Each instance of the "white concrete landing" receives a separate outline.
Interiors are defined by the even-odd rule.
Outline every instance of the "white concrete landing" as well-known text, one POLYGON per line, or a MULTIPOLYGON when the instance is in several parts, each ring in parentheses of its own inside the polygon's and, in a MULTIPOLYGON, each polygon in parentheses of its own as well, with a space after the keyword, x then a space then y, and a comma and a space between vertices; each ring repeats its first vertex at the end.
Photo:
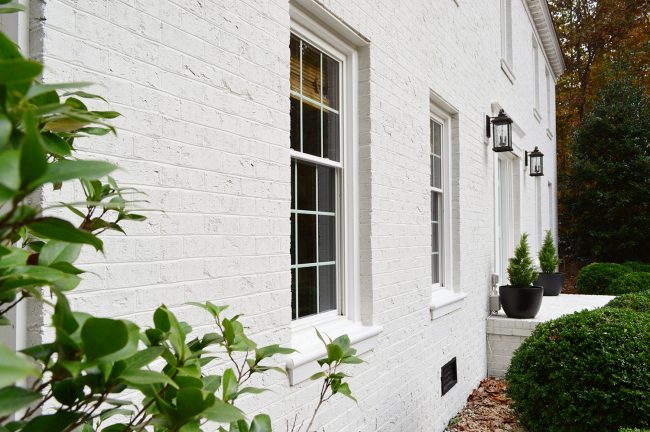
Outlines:
POLYGON ((588 295, 561 294, 557 296, 544 296, 540 310, 536 317, 531 319, 517 319, 507 318, 502 309, 498 314, 489 316, 487 320, 487 342, 488 376, 504 377, 513 353, 532 332, 539 323, 547 321, 585 309, 590 310, 603 306, 611 300, 614 296, 588 295))

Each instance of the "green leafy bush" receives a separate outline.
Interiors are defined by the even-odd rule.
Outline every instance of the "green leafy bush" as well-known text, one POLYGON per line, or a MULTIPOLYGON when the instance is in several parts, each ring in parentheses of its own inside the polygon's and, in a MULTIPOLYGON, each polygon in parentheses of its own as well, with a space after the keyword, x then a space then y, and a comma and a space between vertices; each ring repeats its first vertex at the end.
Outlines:
POLYGON ((607 307, 630 310, 631 311, 646 313, 650 313, 650 290, 641 292, 625 294, 618 296, 605 305, 607 307))
POLYGON ((507 375, 509 396, 513 399, 513 408, 520 422, 530 432, 601 432, 616 431, 621 427, 650 427, 650 399, 648 393, 650 386, 650 315, 611 308, 603 308, 591 311, 583 311, 541 324, 535 330, 514 353, 507 375))
POLYGON ((622 264, 632 269, 632 271, 637 272, 650 272, 650 263, 641 262, 637 261, 627 261, 622 264))
POLYGON ((622 428, 617 432, 650 432, 650 429, 646 429, 630 428, 622 428))
POLYGON ((519 245, 515 248, 514 257, 509 259, 509 265, 507 269, 510 283, 512 286, 523 287, 531 286, 537 277, 537 273, 530 255, 528 240, 528 233, 523 233, 520 239, 519 245))
MULTIPOLYGON (((219 423, 239 432, 270 432, 271 420, 266 414, 258 414, 249 422, 236 404, 240 396, 267 390, 249 385, 261 374, 271 371, 286 372, 269 362, 273 356, 294 351, 276 344, 260 347, 246 336, 238 315, 226 317, 223 313, 227 306, 195 303, 213 317, 214 331, 191 339, 192 327, 176 318, 164 305, 155 310, 151 328, 141 329, 130 321, 92 316, 70 308, 66 295, 78 285, 84 272, 73 265, 85 244, 101 252, 104 242, 97 236, 107 230, 122 232, 123 221, 143 221, 145 216, 133 212, 139 193, 131 188, 121 188, 109 175, 116 167, 108 162, 78 159, 74 143, 80 138, 116 132, 107 121, 120 115, 116 111, 90 110, 83 100, 104 98, 77 89, 84 84, 41 84, 36 79, 43 65, 23 58, 14 44, 0 31, 0 247, 0 325, 10 325, 9 313, 28 297, 52 306, 52 341, 16 352, 0 343, 0 431, 107 432, 175 431, 200 432, 207 422, 219 423), (64 182, 77 182, 84 196, 80 201, 60 203, 46 208, 34 205, 26 198, 43 187, 59 190, 64 182), (70 211, 65 219, 51 216, 52 207, 70 211), (212 362, 219 357, 230 360, 221 370, 213 368, 212 362), (128 393, 129 401, 119 397, 128 393)), ((317 362, 324 370, 312 378, 322 380, 320 396, 309 426, 325 401, 337 394, 353 398, 341 366, 360 362, 346 335, 324 343, 327 356, 317 362)), ((6 0, 0 0, 0 14, 14 9, 6 0)), ((224 428, 211 423, 205 428, 226 432, 224 428)), ((303 424, 294 424, 292 430, 300 432, 303 424)))
POLYGON ((549 229, 546 233, 543 244, 538 253, 538 257, 540 264, 541 269, 543 273, 555 273, 559 264, 560 260, 557 253, 552 235, 549 229))
POLYGON ((646 272, 634 272, 632 273, 628 273, 621 276, 612 281, 608 287, 606 294, 617 295, 642 291, 650 290, 650 273, 646 272))
POLYGON ((629 267, 620 264, 610 263, 592 263, 582 268, 576 281, 577 290, 581 294, 608 294, 608 288, 612 281, 632 271, 629 267))

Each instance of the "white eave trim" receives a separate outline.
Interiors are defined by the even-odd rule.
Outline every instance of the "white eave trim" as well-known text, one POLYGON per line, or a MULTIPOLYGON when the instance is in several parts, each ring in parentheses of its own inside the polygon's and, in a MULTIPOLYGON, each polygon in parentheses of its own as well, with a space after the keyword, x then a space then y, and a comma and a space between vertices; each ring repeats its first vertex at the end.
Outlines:
POLYGON ((542 47, 544 51, 556 78, 560 76, 565 71, 565 65, 560 45, 548 6, 547 0, 525 0, 528 7, 541 42, 542 47))

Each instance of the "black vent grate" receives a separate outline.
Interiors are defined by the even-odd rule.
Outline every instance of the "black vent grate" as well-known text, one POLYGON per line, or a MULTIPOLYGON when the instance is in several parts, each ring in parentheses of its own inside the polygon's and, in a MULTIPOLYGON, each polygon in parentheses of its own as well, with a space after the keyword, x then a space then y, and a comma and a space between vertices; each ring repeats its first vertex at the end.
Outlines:
POLYGON ((455 356, 454 358, 444 365, 441 369, 441 381, 442 395, 445 395, 457 382, 457 364, 455 356))

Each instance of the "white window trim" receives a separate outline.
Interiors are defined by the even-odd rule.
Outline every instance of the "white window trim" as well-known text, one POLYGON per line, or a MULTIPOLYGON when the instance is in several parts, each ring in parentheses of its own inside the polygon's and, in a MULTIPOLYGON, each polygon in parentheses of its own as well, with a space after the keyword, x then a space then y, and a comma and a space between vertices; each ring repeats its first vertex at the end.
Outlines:
POLYGON ((500 22, 501 26, 500 30, 501 38, 501 69, 513 85, 516 79, 515 77, 513 65, 512 12, 512 0, 501 0, 500 5, 500 22))
MULTIPOLYGON (((443 240, 441 246, 443 250, 443 264, 441 268, 443 277, 442 284, 432 284, 432 290, 430 308, 432 320, 442 317, 462 308, 467 294, 458 291, 457 287, 454 283, 454 268, 453 264, 454 250, 454 233, 452 224, 453 218, 453 156, 452 133, 453 129, 452 115, 458 111, 452 107, 442 98, 436 95, 430 103, 430 119, 442 124, 442 161, 441 165, 442 169, 443 211, 442 224, 443 240)), ((431 188, 429 184, 429 201, 431 188)))
POLYGON ((539 111, 541 102, 540 86, 541 82, 540 77, 539 50, 540 51, 539 45, 533 34, 532 44, 533 58, 532 64, 533 63, 534 100, 533 109, 533 114, 538 123, 542 122, 541 121, 542 117, 539 111))
MULTIPOLYGON (((287 357, 286 363, 290 384, 294 385, 307 379, 319 368, 315 360, 326 355, 325 347, 316 335, 315 329, 333 339, 343 334, 347 334, 360 355, 374 347, 376 337, 382 330, 382 326, 364 326, 361 322, 361 305, 359 267, 359 213, 358 200, 359 192, 358 165, 358 56, 356 48, 335 35, 299 7, 291 4, 291 32, 341 63, 340 127, 342 132, 341 141, 340 162, 326 161, 328 165, 342 168, 340 194, 337 211, 338 218, 337 227, 337 299, 338 309, 292 321, 290 325, 291 339, 289 345, 298 351, 287 357)), ((308 161, 313 157, 291 150, 291 157, 308 161)), ((359 41, 358 35, 349 30, 351 41, 359 41)), ((322 10, 324 20, 332 20, 330 15, 322 10)), ((323 158, 315 158, 321 163, 323 158)))

